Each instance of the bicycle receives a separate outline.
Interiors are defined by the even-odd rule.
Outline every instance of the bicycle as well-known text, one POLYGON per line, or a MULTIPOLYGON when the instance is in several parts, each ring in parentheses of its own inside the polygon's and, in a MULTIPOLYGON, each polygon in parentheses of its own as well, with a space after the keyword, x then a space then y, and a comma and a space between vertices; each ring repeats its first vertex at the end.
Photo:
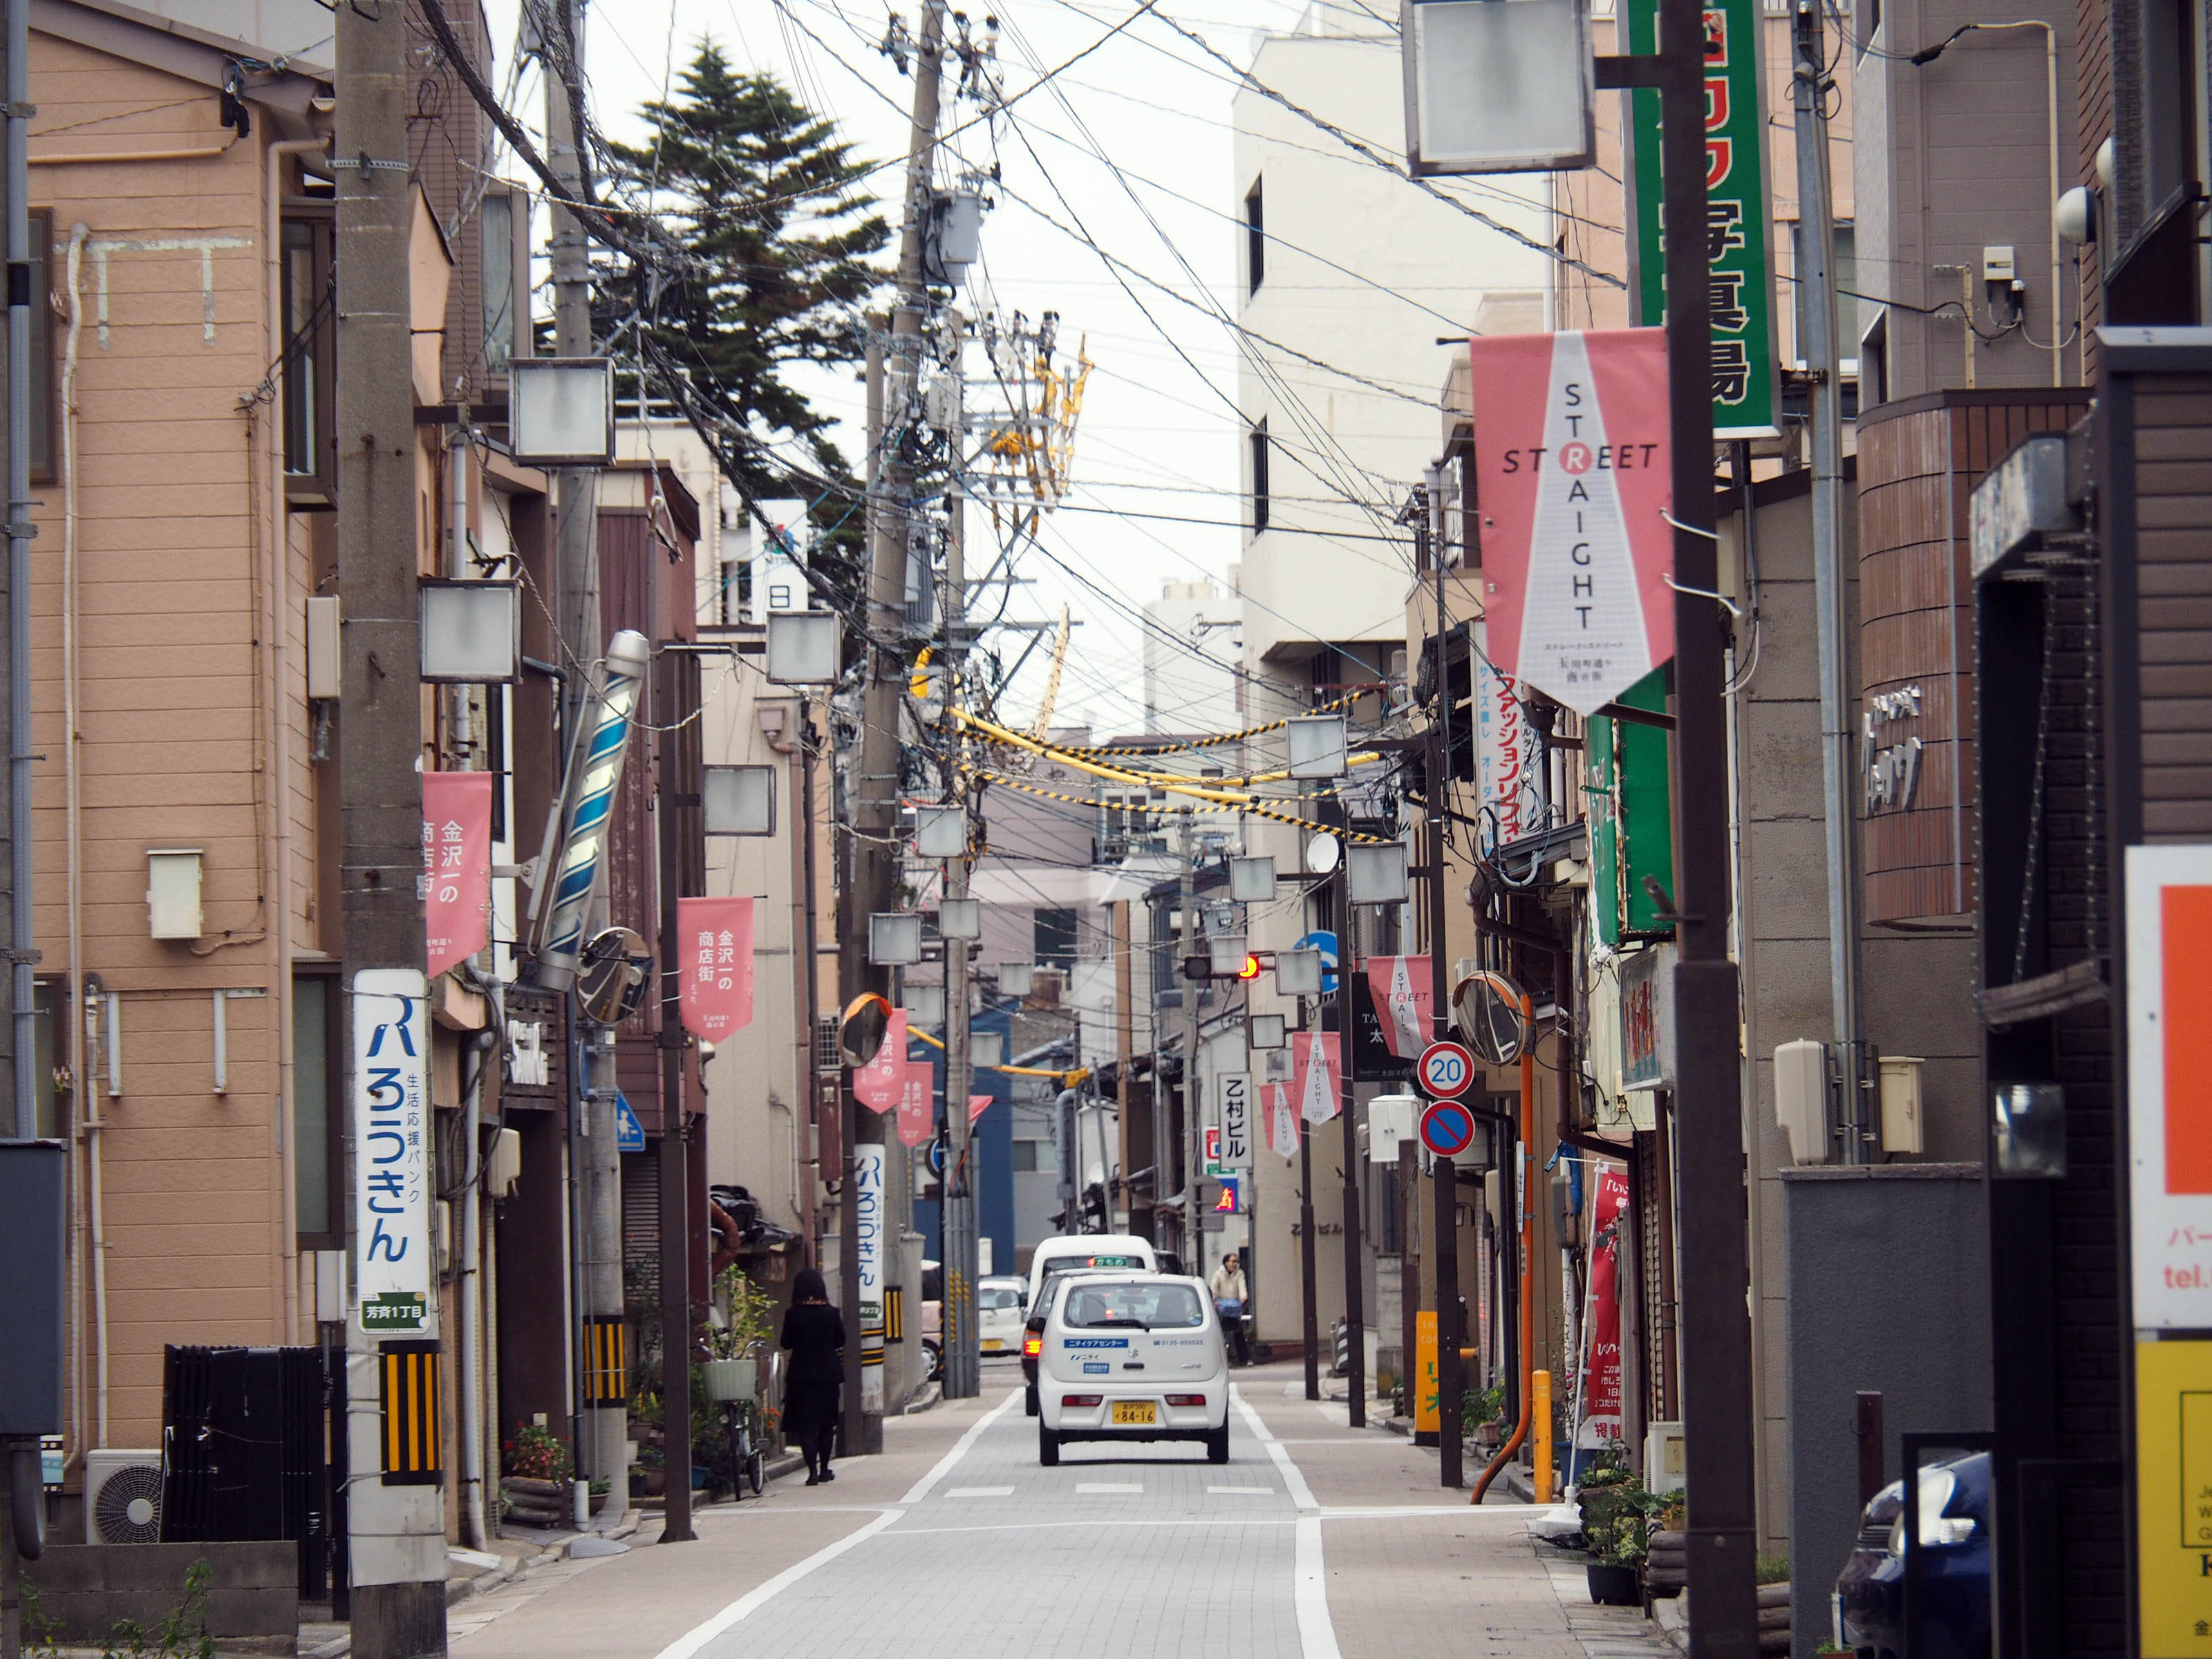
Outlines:
POLYGON ((730 1443, 732 1474, 732 1501, 740 1501, 748 1485, 756 1498, 763 1495, 765 1481, 765 1437, 760 1433, 760 1409, 756 1400, 745 1399, 725 1402, 726 1424, 730 1443))

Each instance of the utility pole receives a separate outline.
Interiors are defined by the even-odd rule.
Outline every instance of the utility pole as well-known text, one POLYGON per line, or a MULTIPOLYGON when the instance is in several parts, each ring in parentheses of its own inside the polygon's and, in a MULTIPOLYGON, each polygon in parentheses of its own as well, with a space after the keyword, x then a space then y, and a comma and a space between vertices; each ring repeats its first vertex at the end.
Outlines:
MULTIPOLYGON (((337 11, 336 244, 338 467, 337 585, 343 611, 343 689, 337 757, 341 817, 340 938, 349 984, 346 1102, 366 1121, 406 1104, 428 1115, 424 910, 418 891, 422 829, 416 473, 409 293, 411 202, 407 125, 416 96, 404 9, 347 6, 337 11)), ((411 1659, 447 1651, 442 1471, 390 1467, 379 1407, 387 1366, 402 1377, 436 1372, 441 1322, 427 1207, 398 1205, 367 1240, 354 1227, 355 1307, 346 1331, 352 1650, 364 1659, 411 1659), (401 1291, 378 1295, 372 1332, 365 1267, 401 1291), (392 1480, 428 1473, 430 1483, 396 1485, 392 1480)), ((372 1157, 367 1134, 349 1133, 349 1167, 372 1157)))
POLYGON ((1364 1285, 1358 1146, 1357 1143, 1354 1067, 1357 1032, 1351 987, 1353 968, 1353 915, 1350 896, 1348 863, 1340 862, 1337 878, 1340 896, 1339 984, 1336 995, 1340 1053, 1339 1115, 1343 1141, 1342 1198, 1348 1413, 1351 1427, 1365 1426, 1365 1392, 1364 1285))
MULTIPOLYGON (((659 763, 657 802, 660 994, 659 1048, 662 1115, 658 1158, 659 1260, 665 1468, 688 1470, 692 1465, 690 1366, 693 1346, 690 1312, 689 1134, 684 1112, 687 1039, 680 1018, 682 962, 678 909, 684 866, 678 804, 702 788, 696 775, 686 776, 678 722, 682 716, 679 690, 696 687, 696 670, 673 649, 666 649, 657 661, 651 704, 659 763)), ((671 1482, 665 1492, 662 1543, 695 1540, 690 1480, 671 1482)), ((647 592, 658 590, 657 558, 648 562, 647 592)))
POLYGON ((1303 1326, 1304 1358, 1304 1397, 1310 1401, 1320 1400, 1316 1223, 1312 1198, 1311 1135, 1313 1126, 1300 1111, 1297 1120, 1299 1141, 1300 1203, 1299 1232, 1301 1256, 1303 1326))
MULTIPOLYGON (((1200 1265, 1200 1239, 1197 1184, 1201 1159, 1197 1099, 1200 1031, 1200 1000, 1205 981, 1184 981, 1186 1024, 1182 1090, 1182 1109, 1183 1217, 1181 1255, 1186 1272, 1194 1272, 1200 1265)), ((1187 810, 1181 817, 1180 947, 1182 962, 1188 964, 1197 951, 1196 843, 1191 813, 1187 810)))
MULTIPOLYGON (((1426 470, 1425 492, 1426 542, 1432 577, 1437 705, 1430 720, 1426 740, 1428 920, 1431 983, 1431 1036, 1440 1042, 1450 1036, 1449 973, 1446 952, 1447 903, 1444 827, 1448 822, 1451 699, 1444 564, 1449 541, 1445 529, 1443 468, 1433 465, 1426 470)), ((1456 1170, 1454 1158, 1437 1156, 1432 1167, 1433 1241, 1437 1301, 1439 1485, 1456 1490, 1464 1484, 1464 1426, 1458 1404, 1464 1391, 1461 1351, 1465 1343, 1458 1280, 1456 1170)))
MULTIPOLYGON (((573 1278, 580 1298, 569 1329, 580 1356, 590 1353, 592 1322, 623 1319, 620 1157, 616 1147, 616 1053, 613 1030, 584 1020, 573 990, 568 997, 574 1057, 581 1047, 583 1079, 571 1072, 569 1109, 577 1121, 569 1139, 576 1233, 573 1278)), ((565 703, 569 738, 586 725, 588 666, 602 654, 605 642, 596 546, 596 470, 567 467, 557 473, 556 540, 559 619, 568 667, 565 703)), ((562 0, 546 15, 562 38, 543 41, 549 163, 571 200, 584 199, 583 134, 579 129, 584 51, 584 0, 562 0)), ((551 205, 550 268, 555 296, 556 356, 582 359, 593 355, 587 236, 580 218, 556 202, 551 205)), ((586 1525, 588 1477, 610 1481, 609 1503, 619 1515, 626 1486, 627 1401, 597 1402, 580 1395, 577 1403, 577 1525, 586 1525)), ((588 1395, 592 1367, 580 1359, 571 1373, 588 1395)))
MULTIPOLYGON (((970 943, 963 939, 945 940, 948 1017, 957 994, 963 1039, 957 1054, 948 1046, 946 1059, 947 1162, 940 1210, 945 1254, 942 1313, 945 1398, 971 1398, 980 1393, 980 1352, 975 1322, 975 1285, 979 1267, 979 1225, 969 1098, 973 1091, 973 1062, 967 1039, 970 985, 970 943)), ((940 612, 945 643, 945 732, 946 799, 960 799, 956 765, 961 736, 957 710, 966 663, 964 544, 964 489, 955 468, 947 496, 950 515, 945 556, 940 612)), ((957 458, 963 428, 963 328, 957 314, 949 317, 950 379, 955 392, 946 437, 957 458)), ((967 840, 964 827, 962 853, 946 865, 945 891, 947 897, 968 896, 967 840)))
POLYGON ((1800 351, 1807 365, 1811 422, 1812 501, 1820 701, 1834 1068, 1840 1092, 1838 1121, 1845 1164, 1866 1164, 1872 1152, 1860 999, 1860 912, 1855 839, 1856 817, 1842 544, 1842 471, 1833 231, 1821 21, 1816 0, 1796 0, 1793 26, 1795 132, 1801 220, 1799 283, 1806 325, 1800 351))
MULTIPOLYGON (((870 439, 877 484, 871 489, 871 564, 862 724, 856 775, 852 777, 848 896, 840 952, 841 992, 846 1004, 862 994, 886 994, 889 975, 866 959, 869 917, 892 908, 899 865, 895 842, 900 766, 899 719, 907 669, 894 645, 902 613, 915 472, 903 435, 917 418, 921 326, 929 309, 924 262, 939 98, 945 0, 926 0, 917 52, 900 252, 882 420, 870 439)), ((860 1138, 860 1109, 848 1085, 841 1211, 841 1301, 857 1335, 860 1318, 854 1147, 860 1138)), ((857 1340, 848 1345, 843 1438, 847 1454, 880 1447, 881 1413, 865 1410, 857 1340)), ((951 1093, 957 1060, 948 1039, 946 1090, 951 1093)), ((957 1115, 965 1104, 947 1100, 948 1115, 957 1115)))

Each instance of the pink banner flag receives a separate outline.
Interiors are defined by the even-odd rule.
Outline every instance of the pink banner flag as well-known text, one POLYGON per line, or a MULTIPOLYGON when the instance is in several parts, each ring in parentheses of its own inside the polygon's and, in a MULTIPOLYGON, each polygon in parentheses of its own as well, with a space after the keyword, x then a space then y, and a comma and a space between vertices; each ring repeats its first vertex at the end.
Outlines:
POLYGON ((754 899, 748 897, 679 897, 677 933, 680 966, 679 1006, 683 1027, 704 1041, 720 1042, 751 1023, 753 1016, 754 939, 754 899))
POLYGON ((969 1099, 969 1112, 971 1126, 994 1102, 994 1097, 988 1094, 971 1094, 969 1099))
POLYGON ((1416 1060, 1431 1040, 1433 988, 1429 957, 1370 957, 1366 965, 1375 1011, 1392 1056, 1405 1060, 1416 1060))
POLYGON ((1270 1149, 1286 1160, 1295 1159, 1298 1152, 1298 1130, 1297 1115, 1291 1104, 1288 1085, 1279 1082, 1272 1082, 1264 1085, 1267 1105, 1268 1142, 1270 1149))
POLYGON ((929 1139, 934 1129, 933 1068, 927 1060, 906 1060, 897 1106, 896 1134, 901 1143, 910 1148, 921 1146, 929 1139))
POLYGON ((1341 1109, 1340 1036, 1334 1032, 1304 1032, 1292 1035, 1296 1090, 1298 1097, 1300 1114, 1308 1123, 1321 1124, 1337 1117, 1341 1109))
POLYGON ((490 937, 490 830, 494 775, 488 772, 427 772, 422 775, 424 884, 427 970, 433 976, 452 969, 485 947, 490 937))
POLYGON ((1660 328, 1486 337, 1470 341, 1488 656, 1498 672, 1535 686, 1583 714, 1593 713, 1671 658, 1674 652, 1670 461, 1666 347, 1660 328))
POLYGON ((882 1114, 899 1107, 905 1091, 908 1043, 908 1018, 904 1009, 892 1010, 879 1049, 870 1061, 852 1070, 852 1089, 856 1098, 871 1109, 882 1114))

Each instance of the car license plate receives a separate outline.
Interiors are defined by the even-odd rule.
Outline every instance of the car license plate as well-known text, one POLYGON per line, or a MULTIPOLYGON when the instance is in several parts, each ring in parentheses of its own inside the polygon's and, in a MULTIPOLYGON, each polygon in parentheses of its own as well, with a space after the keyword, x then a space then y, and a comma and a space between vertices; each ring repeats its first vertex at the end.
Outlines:
POLYGON ((998 1339, 983 1339, 981 1343, 981 1349, 985 1352, 1000 1352, 1003 1348, 1003 1342, 998 1339))
POLYGON ((1112 1422, 1117 1425, 1152 1425, 1157 1424, 1157 1405, 1150 1401, 1121 1401, 1112 1403, 1112 1422))

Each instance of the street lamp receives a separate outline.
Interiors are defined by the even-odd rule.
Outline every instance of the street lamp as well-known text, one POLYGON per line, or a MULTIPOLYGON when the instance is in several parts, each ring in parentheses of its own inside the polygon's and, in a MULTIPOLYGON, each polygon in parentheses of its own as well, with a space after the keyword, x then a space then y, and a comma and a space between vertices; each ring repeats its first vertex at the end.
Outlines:
POLYGON ((1351 902, 1382 905, 1406 903, 1411 896, 1407 848, 1402 842, 1352 842, 1346 848, 1346 872, 1351 902))
POLYGON ((974 941, 981 937, 980 900, 963 897, 941 899, 939 909, 939 932, 943 939, 974 941))
POLYGON ((1245 964, 1247 955, 1247 936, 1241 933, 1213 933, 1208 937, 1209 970, 1218 975, 1239 974, 1245 964))
POLYGON ((427 682, 478 684, 508 684, 517 679, 520 621, 519 589, 514 582, 424 578, 420 580, 421 678, 427 682))
POLYGON ((1290 776, 1298 779, 1328 779, 1342 777, 1347 770, 1346 720, 1340 714, 1291 718, 1285 725, 1290 776))
POLYGON ((869 961, 875 966, 904 966, 919 963, 922 958, 921 918, 918 913, 878 912, 872 914, 869 920, 869 961))
POLYGON ((771 766, 706 764, 702 769, 702 805, 706 835, 716 836, 763 836, 775 834, 775 768, 771 766))
POLYGON ((1275 958, 1275 989, 1282 995, 1316 996, 1322 994, 1323 972, 1322 954, 1318 949, 1303 949, 1277 952, 1275 958))
POLYGON ((1286 1019, 1281 1014, 1257 1014, 1250 1017, 1248 1022, 1248 1047, 1255 1051, 1280 1050, 1286 1046, 1286 1019))
POLYGON ((936 860, 962 858, 967 848, 967 817, 965 807, 958 804, 920 805, 915 810, 915 849, 918 856, 936 860))
POLYGON ((788 611, 770 613, 767 621, 766 672, 769 681, 781 684, 833 684, 839 678, 842 642, 837 616, 831 612, 788 611))
POLYGON ((509 442, 511 458, 519 465, 535 466, 611 466, 614 459, 614 392, 611 360, 604 357, 555 358, 514 359, 510 367, 509 442))
POLYGON ((903 998, 910 1024, 928 1028, 943 1024, 946 1009, 945 988, 942 986, 933 984, 912 984, 905 988, 903 998))
POLYGON ((1002 963, 999 969, 999 991, 1004 996, 1025 998, 1033 992, 1035 977, 1035 963, 1002 963))
POLYGON ((1275 898, 1277 881, 1274 859, 1271 856, 1252 856, 1229 860, 1232 897, 1241 902, 1269 902, 1275 898))

